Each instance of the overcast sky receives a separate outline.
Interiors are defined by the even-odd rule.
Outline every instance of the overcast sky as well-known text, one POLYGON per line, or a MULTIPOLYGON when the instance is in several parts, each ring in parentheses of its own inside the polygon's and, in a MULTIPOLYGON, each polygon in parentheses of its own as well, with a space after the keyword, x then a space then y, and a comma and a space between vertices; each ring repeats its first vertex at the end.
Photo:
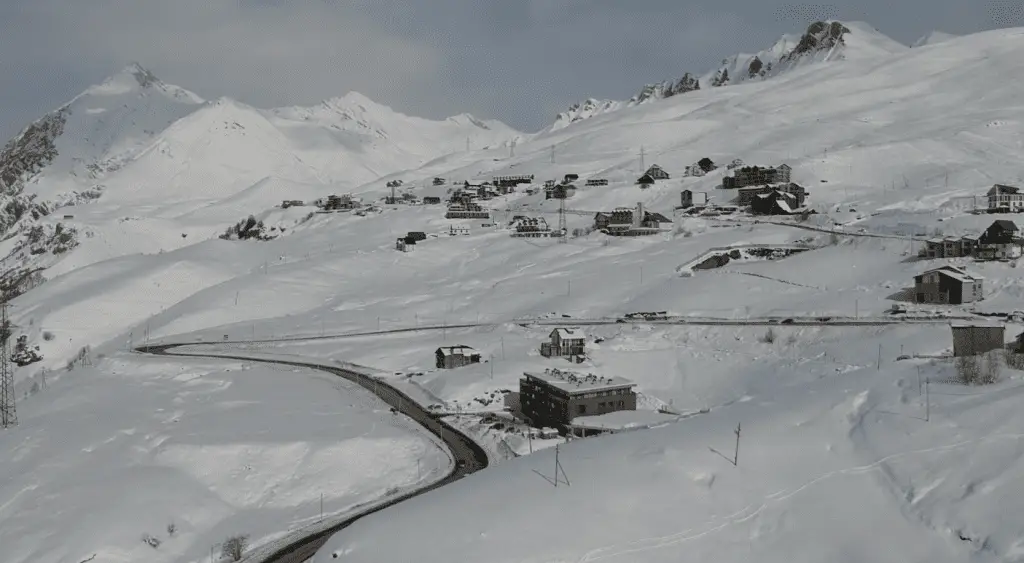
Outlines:
POLYGON ((772 0, 0 0, 0 138, 7 139, 29 122, 134 60, 164 79, 210 99, 225 95, 261 107, 309 104, 353 90, 408 114, 436 118, 466 112, 485 118, 496 118, 527 132, 542 128, 572 102, 590 97, 621 99, 633 95, 645 83, 681 76, 683 72, 703 72, 730 53, 757 51, 772 44, 780 34, 800 32, 810 20, 830 18, 867 21, 892 38, 908 44, 933 29, 962 34, 986 29, 1024 25, 1024 9, 1020 0, 844 0, 823 4, 801 4, 772 0))

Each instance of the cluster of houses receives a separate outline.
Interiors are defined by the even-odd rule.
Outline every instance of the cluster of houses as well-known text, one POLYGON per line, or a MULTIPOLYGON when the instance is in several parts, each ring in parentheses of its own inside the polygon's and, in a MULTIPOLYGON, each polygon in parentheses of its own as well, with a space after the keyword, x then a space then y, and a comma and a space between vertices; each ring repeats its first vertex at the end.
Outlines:
POLYGON ((687 167, 684 171, 684 177, 701 177, 708 173, 718 169, 717 165, 709 158, 705 157, 687 167))
POLYGON ((653 235, 671 229, 672 221, 660 213, 645 211, 643 204, 638 202, 635 208, 620 207, 610 212, 599 212, 595 214, 593 228, 601 232, 613 236, 638 236, 653 235))
POLYGON ((450 196, 448 206, 445 217, 451 219, 490 219, 490 211, 483 208, 477 201, 480 196, 479 191, 468 189, 471 187, 467 182, 464 188, 455 190, 450 196))
MULTIPOLYGON (((326 212, 333 211, 348 211, 361 207, 360 201, 349 194, 337 195, 332 194, 323 199, 319 199, 314 202, 317 207, 326 212)), ((291 205, 296 204, 292 201, 291 205)))
POLYGON ((406 236, 398 238, 396 242, 396 250, 406 252, 412 250, 419 241, 426 240, 427 236, 424 232, 408 232, 406 236))
POLYGON ((571 197, 575 194, 576 188, 574 184, 579 178, 579 174, 571 173, 565 175, 560 184, 553 180, 546 181, 544 187, 545 199, 567 199, 571 197))
POLYGON ((1013 221, 1007 220, 996 220, 980 235, 967 235, 959 237, 949 237, 933 238, 926 241, 924 247, 919 250, 919 257, 931 259, 944 258, 972 257, 978 260, 1002 260, 1018 258, 1022 255, 1022 246, 1024 242, 1019 229, 1013 221))
MULTIPOLYGON (((523 372, 518 393, 509 394, 516 396, 515 411, 536 427, 553 427, 567 429, 577 417, 596 416, 618 411, 637 410, 637 395, 634 390, 635 383, 620 377, 610 377, 592 374, 584 374, 556 368, 548 368, 543 371, 523 372)), ((585 336, 579 329, 555 328, 550 334, 549 341, 541 344, 541 353, 545 358, 562 357, 578 362, 585 354, 585 336)), ((438 347, 435 352, 435 366, 439 369, 453 369, 482 362, 480 352, 471 347, 463 345, 438 347)))

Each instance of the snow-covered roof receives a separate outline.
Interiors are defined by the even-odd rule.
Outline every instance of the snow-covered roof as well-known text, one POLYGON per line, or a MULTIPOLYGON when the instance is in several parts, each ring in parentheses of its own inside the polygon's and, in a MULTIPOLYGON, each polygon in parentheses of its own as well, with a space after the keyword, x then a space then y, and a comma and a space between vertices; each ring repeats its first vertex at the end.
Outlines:
POLYGON ((557 328, 552 331, 552 335, 553 334, 557 333, 560 339, 564 340, 569 339, 585 339, 585 335, 580 329, 557 328))
POLYGON ((438 349, 444 356, 457 355, 469 355, 474 353, 477 351, 473 348, 468 346, 460 345, 445 347, 439 347, 438 349))
POLYGON ((544 372, 523 372, 526 376, 543 382, 551 386, 571 394, 629 387, 634 387, 635 383, 624 378, 601 376, 593 374, 581 374, 573 372, 558 370, 548 370, 544 372))
POLYGON ((994 322, 979 321, 977 322, 956 322, 949 325, 954 329, 984 328, 993 328, 1004 329, 1005 325, 994 322))
POLYGON ((791 213, 793 210, 787 201, 781 200, 776 200, 774 204, 782 209, 785 213, 791 213))

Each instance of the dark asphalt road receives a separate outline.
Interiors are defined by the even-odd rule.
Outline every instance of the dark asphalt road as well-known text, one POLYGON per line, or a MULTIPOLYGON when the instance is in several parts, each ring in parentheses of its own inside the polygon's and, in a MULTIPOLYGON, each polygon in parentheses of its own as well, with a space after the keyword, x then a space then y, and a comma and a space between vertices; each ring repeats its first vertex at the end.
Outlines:
POLYGON ((240 360, 303 367, 328 372, 360 385, 403 414, 407 416, 435 435, 447 445, 456 462, 452 472, 443 479, 417 490, 398 496, 359 512, 325 530, 315 532, 281 548, 267 557, 260 559, 261 563, 303 563, 313 556, 333 534, 347 527, 361 518, 455 481, 486 467, 488 462, 486 452, 472 440, 442 420, 435 417, 428 411, 406 395, 388 384, 365 375, 320 363, 262 359, 244 356, 213 354, 206 356, 194 353, 176 354, 171 349, 182 346, 194 347, 203 344, 191 343, 139 347, 135 351, 159 355, 189 357, 203 357, 240 360))
MULTIPOLYGON (((212 341, 198 341, 190 343, 176 343, 175 346, 194 345, 277 343, 317 341, 418 332, 432 332, 466 328, 498 327, 504 324, 515 324, 531 326, 599 326, 621 324, 689 326, 775 326, 781 324, 796 326, 817 326, 826 327, 912 325, 947 324, 953 321, 976 319, 980 317, 963 315, 944 317, 913 317, 865 318, 857 319, 840 317, 825 321, 815 317, 791 316, 792 322, 782 323, 785 317, 756 319, 670 318, 666 320, 654 321, 607 319, 563 318, 539 319, 512 319, 494 322, 465 323, 446 325, 428 325, 369 331, 316 335, 298 335, 256 339, 212 341)), ((147 348, 160 348, 155 343, 147 348)))

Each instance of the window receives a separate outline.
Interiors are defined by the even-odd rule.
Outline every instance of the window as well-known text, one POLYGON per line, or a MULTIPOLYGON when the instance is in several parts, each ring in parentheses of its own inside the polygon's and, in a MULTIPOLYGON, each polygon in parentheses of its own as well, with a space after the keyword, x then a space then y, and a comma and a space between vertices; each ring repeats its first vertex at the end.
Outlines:
POLYGON ((604 409, 606 407, 606 403, 604 402, 600 402, 598 406, 599 406, 600 409, 604 409))
POLYGON ((624 401, 619 400, 618 405, 620 407, 624 407, 624 401))
POLYGON ((579 404, 577 410, 578 414, 582 415, 586 413, 586 405, 580 405, 579 404))

